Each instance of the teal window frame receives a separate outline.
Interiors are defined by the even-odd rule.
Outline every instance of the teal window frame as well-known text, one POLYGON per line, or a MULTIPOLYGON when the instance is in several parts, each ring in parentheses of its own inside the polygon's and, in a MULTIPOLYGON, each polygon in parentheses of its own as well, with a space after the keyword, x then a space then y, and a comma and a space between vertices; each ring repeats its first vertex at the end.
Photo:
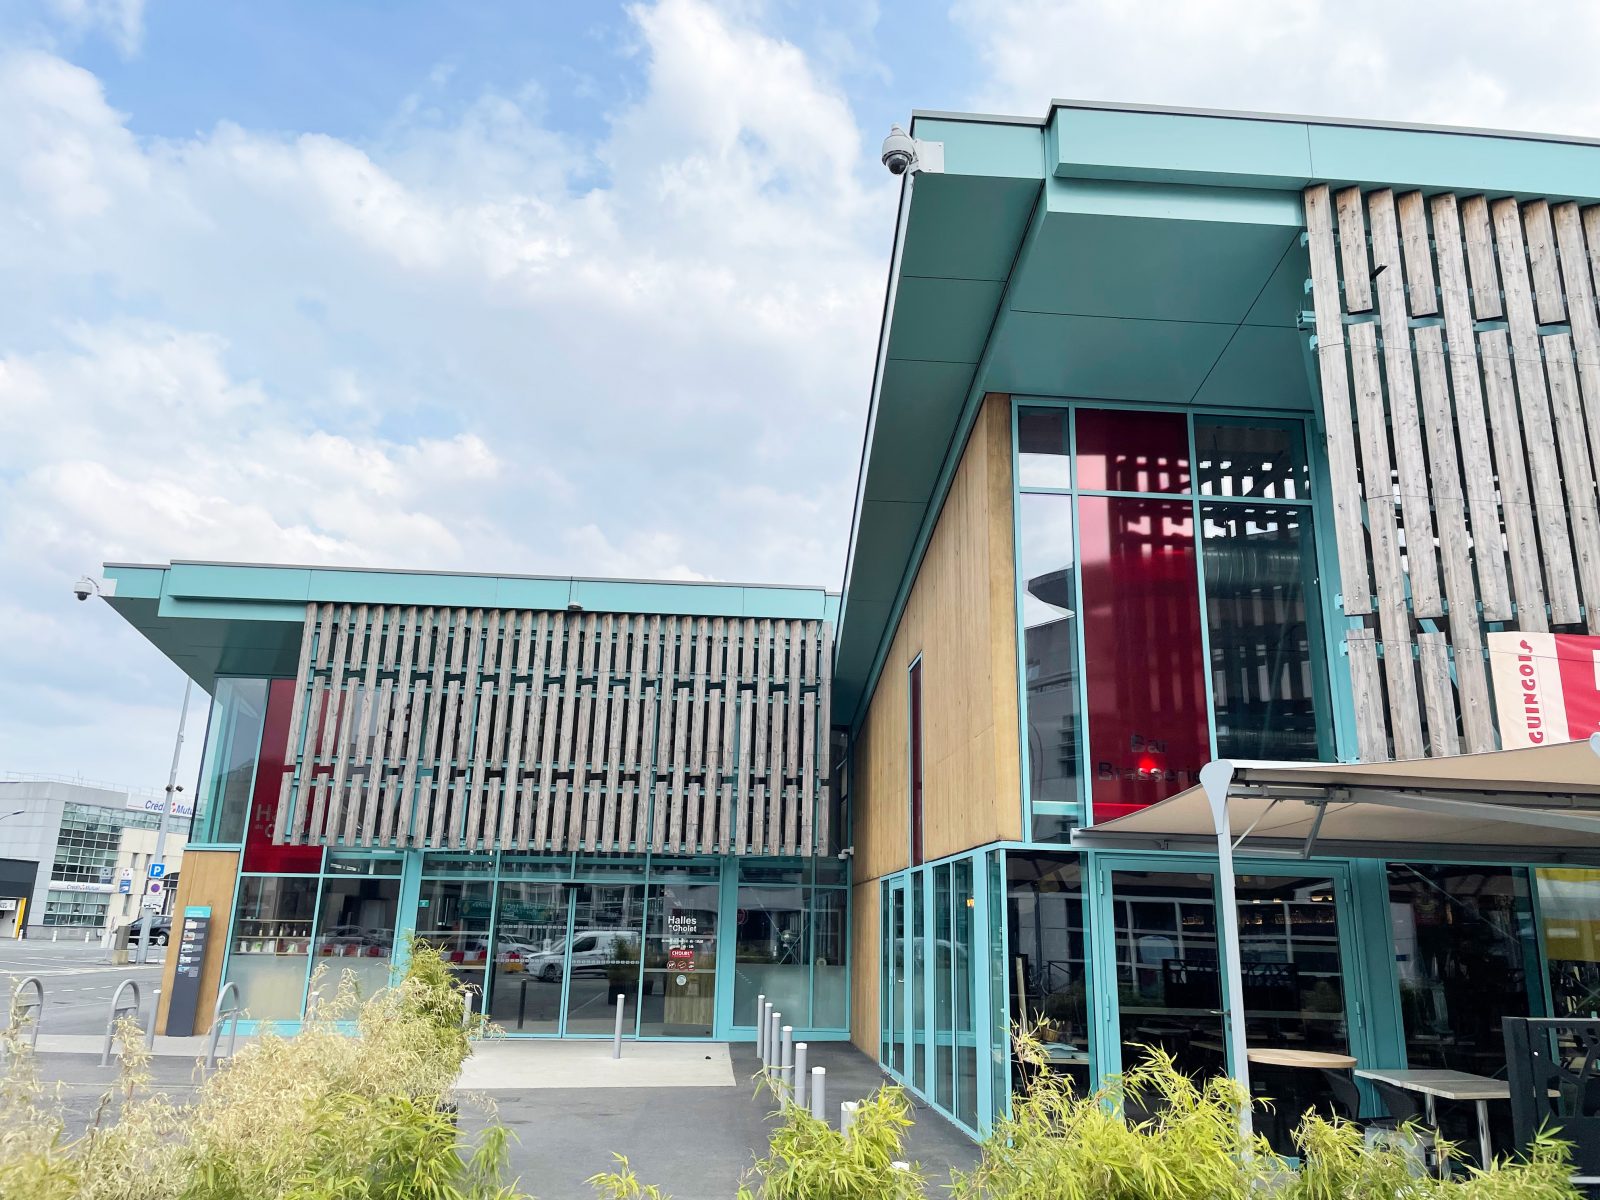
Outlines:
MULTIPOLYGON (((1069 498, 1074 563, 1081 553, 1078 498, 1085 497, 1149 499, 1154 493, 1078 488, 1076 411, 1084 409, 1182 415, 1186 420, 1191 469, 1190 487, 1183 492, 1159 493, 1159 499, 1190 503, 1195 532, 1195 573, 1202 634, 1201 652, 1206 668, 1206 718, 1211 758, 1217 754, 1216 714, 1203 549, 1203 507, 1213 504, 1305 509, 1304 562, 1311 663, 1315 688, 1328 699, 1328 715, 1319 723, 1318 740, 1332 758, 1349 761, 1354 751, 1343 734, 1353 719, 1347 679, 1340 689, 1340 672, 1334 669, 1334 632, 1347 624, 1336 607, 1337 589, 1324 586, 1323 581, 1338 579, 1329 538, 1321 535, 1331 512, 1324 465, 1319 455, 1321 420, 1306 412, 1121 402, 1082 397, 1013 396, 1011 400, 1011 438, 1014 611, 1017 648, 1018 749, 1023 842, 1034 848, 1064 848, 1068 843, 1035 838, 1035 816, 1054 816, 1088 825, 1093 819, 1085 638, 1082 619, 1074 621, 1077 679, 1077 801, 1034 802, 1028 746, 1029 729, 1026 642, 1023 607, 1021 496, 1054 495, 1069 498), (1196 421, 1282 429, 1298 436, 1298 464, 1304 468, 1307 494, 1293 499, 1233 497, 1201 493, 1195 441, 1196 421), (1068 487, 1021 485, 1018 425, 1021 409, 1056 409, 1064 414, 1068 487)), ((1074 611, 1082 614, 1082 571, 1073 571, 1074 611)))

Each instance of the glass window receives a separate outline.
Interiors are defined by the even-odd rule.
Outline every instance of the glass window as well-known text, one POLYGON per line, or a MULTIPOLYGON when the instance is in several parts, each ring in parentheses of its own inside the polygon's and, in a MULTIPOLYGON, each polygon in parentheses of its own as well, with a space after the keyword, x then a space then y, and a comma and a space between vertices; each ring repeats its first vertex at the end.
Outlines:
POLYGON ((811 1027, 815 1029, 842 1029, 848 1026, 849 982, 847 963, 848 931, 847 920, 848 892, 842 889, 818 889, 813 894, 813 920, 812 943, 813 965, 813 997, 811 1027))
MULTIPOLYGON (((244 876, 241 882, 227 969, 228 979, 238 985, 241 1006, 253 1020, 298 1019, 302 1011, 318 884, 315 877, 244 876)), ((329 979, 322 986, 330 997, 337 980, 329 979)))
MULTIPOLYGON (((490 954, 489 936, 492 907, 492 884, 488 881, 436 879, 422 881, 416 915, 416 935, 439 948, 446 961, 461 980, 476 989, 480 996, 485 992, 490 954)), ((515 946, 506 951, 517 955, 519 963, 524 958, 515 946)))
POLYGON ((360 993, 364 998, 389 985, 396 926, 396 915, 400 882, 399 878, 357 877, 333 877, 323 881, 323 891, 315 945, 318 962, 329 964, 335 980, 347 970, 356 976, 360 993))
POLYGON ((958 1119, 972 1129, 977 1127, 977 1097, 978 1059, 974 995, 977 976, 975 969, 975 898, 972 859, 962 858, 952 863, 952 949, 954 988, 954 1060, 955 1098, 953 1112, 958 1119))
POLYGON ((1017 417, 1018 461, 1018 482, 1025 487, 1067 488, 1070 484, 1070 460, 1067 456, 1067 410, 1058 408, 1020 408, 1017 417))
MULTIPOLYGON (((911 1047, 910 1059, 906 1069, 907 1076, 914 1088, 927 1091, 927 1047, 929 1042, 927 1026, 926 995, 926 975, 927 956, 918 949, 910 955, 909 997, 911 1009, 908 1025, 911 1047)), ((924 872, 912 872, 908 878, 907 891, 907 937, 919 947, 925 936, 925 915, 926 907, 924 893, 927 877, 924 872)))
MULTIPOLYGON (((1007 885, 1008 981, 1011 986, 1011 1019, 1027 1028, 1048 1021, 1041 1034, 1051 1071, 1070 1077, 1081 1095, 1090 1091, 1089 1059, 1090 1013, 1088 994, 1088 976, 1080 861, 1076 855, 1006 853, 1007 885)), ((1018 1088, 1026 1088, 1029 1081, 1025 1063, 1014 1063, 1018 1088)))
POLYGON ((1076 576, 1071 497, 1049 494, 1024 494, 1018 497, 1020 537, 1019 556, 1030 798, 1035 802, 1077 803, 1080 799, 1078 788, 1079 720, 1076 576))
MULTIPOLYGON (((952 893, 950 864, 933 866, 933 943, 930 949, 933 962, 933 1059, 930 1069, 933 1075, 931 1092, 934 1102, 946 1111, 953 1111, 955 1013, 954 1008, 955 971, 955 949, 952 924, 952 893)), ((915 941, 915 953, 922 953, 923 940, 915 941)))
POLYGON ((263 678, 221 678, 217 682, 203 759, 193 827, 196 841, 238 845, 243 839, 250 800, 255 785, 257 762, 266 714, 270 681, 263 678))
POLYGON ((1133 492, 1187 492, 1190 488, 1189 440, 1188 418, 1182 413, 1117 410, 1078 409, 1076 419, 1078 488, 1087 490, 1133 492))
MULTIPOLYGON (((642 1036, 711 1037, 715 1023, 716 956, 719 888, 716 884, 650 884, 644 967, 644 996, 641 1002, 639 1031, 642 1036)), ((796 1024, 785 1011, 782 1024, 796 1024)))
POLYGON ((1549 971, 1554 1016, 1589 1018, 1600 1016, 1600 870, 1563 868, 1536 871, 1544 949, 1549 971))
POLYGON ((1190 502, 1152 499, 1083 497, 1079 499, 1084 633, 1087 655, 1086 687, 1094 820, 1103 821, 1163 799, 1198 781, 1198 771, 1211 758, 1192 508, 1190 502))
POLYGON ((1313 761, 1331 757, 1332 747, 1322 744, 1318 714, 1327 710, 1313 658, 1315 614, 1307 603, 1310 550, 1305 534, 1306 509, 1238 504, 1202 504, 1202 550, 1218 757, 1313 761))
POLYGON ((1259 426, 1196 417, 1194 430, 1199 490, 1204 495, 1270 499, 1303 499, 1309 496, 1308 470, 1299 430, 1286 426, 1259 426))
MULTIPOLYGON (((645 889, 643 884, 589 883, 573 887, 573 935, 567 959, 568 978, 564 1032, 568 1035, 612 1033, 615 1025, 615 1001, 618 994, 628 995, 630 1007, 639 985, 642 937, 645 923, 645 889)), ((714 963, 703 962, 698 952, 677 965, 692 972, 714 970, 714 963)), ((675 885, 652 890, 670 897, 699 890, 675 885)), ((650 943, 651 960, 660 947, 653 939, 650 943)), ((691 926, 701 918, 696 912, 686 918, 691 926)), ((683 935, 692 939, 697 936, 692 928, 683 935)), ((714 912, 710 947, 714 948, 714 912)), ((701 943, 691 940, 688 944, 698 950, 701 943)), ((671 994, 671 981, 667 980, 667 993, 671 994)))
POLYGON ((516 881, 499 884, 499 909, 496 916, 493 976, 489 1004, 491 1019, 509 1032, 559 1034, 569 906, 567 891, 561 883, 516 881))
POLYGON ((763 994, 784 1017, 784 1022, 800 1028, 810 1026, 810 962, 805 893, 799 886, 787 887, 741 887, 738 892, 735 945, 733 1025, 754 1028, 757 1018, 756 1001, 763 994))

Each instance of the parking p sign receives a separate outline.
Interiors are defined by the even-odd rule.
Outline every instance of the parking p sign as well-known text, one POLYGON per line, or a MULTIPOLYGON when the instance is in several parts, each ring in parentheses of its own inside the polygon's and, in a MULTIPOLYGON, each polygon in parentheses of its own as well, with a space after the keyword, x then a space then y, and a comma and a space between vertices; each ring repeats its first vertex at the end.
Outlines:
POLYGON ((153 880, 162 879, 165 873, 165 863, 152 862, 149 866, 149 877, 153 880))

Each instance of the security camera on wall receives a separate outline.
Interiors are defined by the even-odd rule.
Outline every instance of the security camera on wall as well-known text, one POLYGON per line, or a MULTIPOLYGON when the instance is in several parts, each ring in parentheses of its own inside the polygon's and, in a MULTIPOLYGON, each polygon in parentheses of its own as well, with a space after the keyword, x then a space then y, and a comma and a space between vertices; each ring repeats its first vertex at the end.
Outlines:
POLYGON ((892 175, 901 176, 909 172, 914 175, 924 172, 942 173, 944 168, 944 144, 940 142, 927 142, 912 138, 896 123, 882 144, 881 160, 892 175))

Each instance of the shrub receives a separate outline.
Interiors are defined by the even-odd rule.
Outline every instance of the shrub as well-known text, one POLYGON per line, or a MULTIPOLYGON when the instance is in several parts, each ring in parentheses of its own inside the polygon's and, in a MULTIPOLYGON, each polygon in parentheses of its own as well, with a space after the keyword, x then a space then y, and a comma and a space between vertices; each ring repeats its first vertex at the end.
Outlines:
POLYGON ((783 1119, 772 1135, 768 1154, 756 1162, 739 1191, 740 1200, 910 1200, 925 1195, 921 1171, 894 1166, 903 1157, 905 1135, 911 1124, 910 1107, 901 1088, 885 1086, 860 1103, 851 1130, 844 1135, 797 1105, 784 1108, 783 1119))

